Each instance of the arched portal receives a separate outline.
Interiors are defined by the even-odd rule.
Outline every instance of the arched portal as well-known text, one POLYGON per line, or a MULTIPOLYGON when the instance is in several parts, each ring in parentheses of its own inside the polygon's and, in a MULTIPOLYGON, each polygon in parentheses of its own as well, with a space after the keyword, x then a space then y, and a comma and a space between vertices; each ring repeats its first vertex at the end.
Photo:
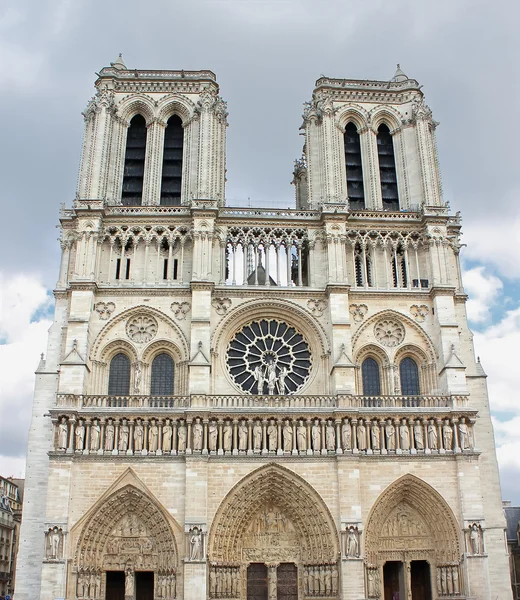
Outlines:
POLYGON ((153 597, 168 600, 175 598, 178 585, 177 576, 177 565, 178 557, 176 540, 171 525, 171 518, 159 503, 144 487, 122 482, 122 486, 102 498, 77 525, 80 529, 73 561, 73 574, 70 598, 101 598, 111 600, 132 595, 141 589, 145 597, 153 597))
POLYGON ((464 593, 460 561, 460 529, 450 508, 440 494, 429 485, 412 475, 406 475, 392 484, 381 494, 370 512, 365 533, 365 553, 367 597, 393 600, 396 596, 403 600, 430 600, 435 597, 450 597, 464 593))
POLYGON ((267 465, 248 475, 229 492, 218 510, 211 528, 208 553, 211 564, 209 587, 209 597, 257 598, 276 597, 280 600, 312 596, 334 598, 338 596, 338 571, 337 564, 339 549, 337 530, 329 511, 320 495, 303 479, 291 471, 278 465, 267 465))

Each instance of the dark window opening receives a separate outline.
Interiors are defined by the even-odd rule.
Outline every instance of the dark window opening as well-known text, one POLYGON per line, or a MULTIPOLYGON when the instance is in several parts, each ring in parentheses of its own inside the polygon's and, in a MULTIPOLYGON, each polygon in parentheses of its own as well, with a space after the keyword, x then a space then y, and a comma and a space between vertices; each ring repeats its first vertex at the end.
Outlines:
POLYGON ((130 387, 130 361, 127 355, 118 352, 113 358, 110 364, 108 388, 108 395, 120 395, 124 396, 129 395, 130 387))
POLYGON ((126 266, 125 279, 128 280, 130 279, 130 271, 131 259, 127 259, 126 264, 126 266))
POLYGON ((369 357, 364 360, 362 364, 362 375, 363 395, 368 396, 377 396, 381 395, 380 380, 379 366, 375 359, 369 357))
POLYGON ((163 272, 163 279, 168 279, 168 259, 164 259, 163 272))
POLYGON ((184 131, 180 117, 175 114, 169 118, 165 132, 164 143, 162 173, 160 205, 181 205, 181 199, 184 131))
POLYGON ((400 371, 401 393, 406 396, 416 396, 420 394, 419 375, 418 367, 415 361, 409 357, 405 357, 400 364, 400 371))
POLYGON ((400 245, 392 259, 392 263, 391 265, 392 269, 393 287, 407 287, 408 283, 408 278, 405 255, 403 248, 400 245))
POLYGON ((396 171, 393 141, 389 128, 384 123, 378 128, 377 141, 378 157, 383 209, 394 211, 399 210, 399 203, 396 171))
POLYGON ((371 258, 368 250, 365 249, 365 264, 363 269, 363 250, 360 243, 355 245, 355 275, 356 285, 359 287, 365 285, 365 279, 368 286, 373 286, 372 277, 372 269, 371 258))
POLYGON ((115 279, 118 280, 120 279, 121 263, 121 259, 119 258, 117 259, 116 260, 116 266, 115 279))
POLYGON ((178 279, 178 259, 174 259, 173 264, 173 279, 176 280, 178 279))
POLYGON ((129 206, 137 206, 142 204, 142 200, 144 176, 147 133, 146 123, 143 115, 135 115, 131 121, 127 132, 127 136, 122 191, 122 204, 129 206))
POLYGON ((151 396, 166 396, 173 395, 174 391, 174 362, 170 355, 162 353, 155 357, 152 363, 151 384, 151 396))
POLYGON ((364 191, 360 137, 356 127, 351 121, 345 128, 344 140, 345 158, 347 185, 347 193, 349 200, 349 205, 351 210, 360 210, 365 208, 365 200, 364 191))

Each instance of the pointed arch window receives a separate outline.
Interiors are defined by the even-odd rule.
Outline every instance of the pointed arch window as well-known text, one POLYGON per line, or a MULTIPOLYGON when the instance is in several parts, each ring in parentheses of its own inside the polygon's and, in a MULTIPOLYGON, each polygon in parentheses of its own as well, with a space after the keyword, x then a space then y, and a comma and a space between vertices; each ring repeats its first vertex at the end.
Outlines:
POLYGON ((176 115, 172 115, 168 120, 164 138, 163 160, 162 171, 161 190, 160 205, 181 205, 182 175, 183 155, 184 131, 180 117, 176 115))
POLYGON ((362 377, 363 395, 368 396, 377 396, 381 395, 380 377, 379 366, 376 360, 370 357, 364 360, 362 364, 362 377))
POLYGON ((365 202, 363 178, 360 136, 354 123, 349 122, 345 128, 344 139, 345 160, 347 183, 347 193, 349 200, 350 209, 355 210, 360 210, 365 208, 365 202))
POLYGON ((411 357, 406 357, 401 362, 399 367, 401 388, 401 394, 407 396, 416 396, 420 394, 419 373, 417 364, 411 357))
POLYGON ((122 204, 129 206, 137 206, 142 204, 145 162, 147 133, 146 121, 142 115, 138 114, 131 119, 127 134, 122 191, 122 204))
POLYGON ((361 287, 365 285, 371 286, 373 285, 372 278, 372 263, 369 249, 367 248, 363 249, 362 244, 356 243, 354 254, 355 266, 355 274, 356 286, 361 287))
POLYGON ((150 394, 153 396, 171 396, 174 392, 174 362, 170 355, 166 353, 160 353, 152 360, 151 381, 151 389, 150 394))
POLYGON ((130 359, 125 353, 117 353, 112 359, 110 363, 108 390, 108 395, 120 395, 124 396, 129 395, 130 389, 130 359))
POLYGON ((392 136, 388 127, 386 124, 381 124, 378 129, 377 138, 377 145, 383 209, 393 211, 399 210, 399 203, 396 171, 394 149, 392 136))
POLYGON ((408 277, 406 255, 403 246, 399 245, 394 251, 392 258, 391 266, 392 270, 393 286, 399 288, 406 288, 408 285, 408 277))

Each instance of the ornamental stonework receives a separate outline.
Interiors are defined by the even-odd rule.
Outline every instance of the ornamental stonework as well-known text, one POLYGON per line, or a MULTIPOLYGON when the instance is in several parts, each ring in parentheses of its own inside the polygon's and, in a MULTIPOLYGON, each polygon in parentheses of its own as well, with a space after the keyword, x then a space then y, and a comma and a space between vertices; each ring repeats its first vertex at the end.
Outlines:
POLYGON ((158 324, 156 319, 149 315, 139 315, 130 319, 127 323, 126 332, 129 339, 136 343, 145 343, 151 341, 156 336, 158 329, 158 324))
POLYGON ((382 319, 375 324, 374 331, 375 338, 383 345, 389 347, 394 347, 402 343, 405 337, 405 327, 396 319, 382 319))

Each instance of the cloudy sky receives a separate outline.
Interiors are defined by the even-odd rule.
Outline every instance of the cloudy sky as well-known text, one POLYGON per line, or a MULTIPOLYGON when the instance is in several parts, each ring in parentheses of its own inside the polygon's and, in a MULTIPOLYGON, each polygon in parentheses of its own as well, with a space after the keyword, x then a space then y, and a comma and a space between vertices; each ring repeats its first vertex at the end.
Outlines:
POLYGON ((520 184, 516 175, 520 161, 517 117, 509 112, 520 96, 518 24, 520 17, 518 0, 337 0, 124 0, 0 0, 0 180, 4 229, 0 243, 0 474, 23 474, 34 370, 44 345, 53 307, 51 291, 56 281, 59 259, 56 224, 60 202, 70 205, 74 196, 83 128, 82 111, 93 92, 94 74, 122 53, 129 69, 212 69, 216 74, 229 109, 227 194, 230 204, 291 206, 294 192, 290 184, 293 159, 300 156, 302 141, 299 132, 303 102, 309 99, 318 76, 390 80, 399 61, 405 73, 423 83, 427 101, 441 125, 437 130, 445 199, 463 214, 465 287, 470 296, 468 308, 476 349, 488 374, 504 497, 520 505, 520 367, 520 253, 518 246, 520 184))

